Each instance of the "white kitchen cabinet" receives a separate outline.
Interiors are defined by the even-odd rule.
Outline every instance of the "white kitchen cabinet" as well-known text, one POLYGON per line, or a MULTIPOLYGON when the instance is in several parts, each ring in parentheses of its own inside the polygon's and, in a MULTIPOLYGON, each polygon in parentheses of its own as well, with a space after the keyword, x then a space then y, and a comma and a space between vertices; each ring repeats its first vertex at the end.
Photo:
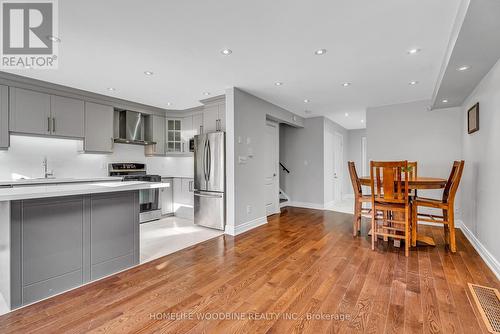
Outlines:
POLYGON ((19 133, 45 135, 51 135, 51 106, 50 95, 29 90, 12 87, 10 89, 10 131, 19 133))
POLYGON ((182 141, 181 137, 182 129, 181 130, 182 120, 179 118, 168 118, 166 121, 167 125, 166 130, 167 130, 166 135, 167 153, 183 153, 182 148, 182 141))
POLYGON ((8 149, 10 141, 9 138, 9 107, 8 100, 9 102, 8 90, 9 90, 7 86, 0 85, 0 149, 8 149))
POLYGON ((188 116, 181 119, 181 132, 182 152, 184 153, 188 153, 189 151, 189 140, 194 137, 193 130, 193 118, 192 116, 188 116))
POLYGON ((216 104, 212 104, 214 105, 209 105, 205 106, 203 116, 203 127, 204 133, 208 133, 217 131, 218 115, 218 105, 216 104))
POLYGON ((114 110, 112 106, 104 105, 91 102, 85 102, 85 126, 84 149, 85 152, 96 153, 112 153, 113 149, 113 124, 114 110))
POLYGON ((54 136, 76 138, 84 138, 84 102, 81 100, 54 95, 47 94, 34 91, 11 87, 10 92, 10 131, 19 133, 54 136))
POLYGON ((165 183, 169 184, 167 188, 161 188, 160 194, 161 206, 161 211, 162 215, 171 215, 174 213, 173 192, 173 179, 171 178, 162 178, 162 183, 165 183))
POLYGON ((51 121, 52 119, 51 129, 52 135, 67 137, 71 137, 84 138, 84 102, 81 100, 59 96, 52 95, 50 96, 51 106, 51 121))
POLYGON ((209 104, 205 105, 203 115, 203 127, 204 133, 219 131, 225 131, 225 103, 215 103, 213 104, 209 104))
POLYGON ((203 133, 203 114, 196 114, 192 116, 192 117, 193 137, 202 133, 203 133))
POLYGON ((193 219, 194 215, 193 207, 194 205, 194 178, 174 178, 174 207, 175 215, 181 218, 189 219, 193 219))
POLYGON ((156 144, 149 145, 145 146, 145 155, 150 156, 160 156, 165 155, 166 135, 166 125, 165 118, 161 116, 155 115, 151 115, 146 117, 145 123, 146 133, 146 140, 155 142, 156 144))

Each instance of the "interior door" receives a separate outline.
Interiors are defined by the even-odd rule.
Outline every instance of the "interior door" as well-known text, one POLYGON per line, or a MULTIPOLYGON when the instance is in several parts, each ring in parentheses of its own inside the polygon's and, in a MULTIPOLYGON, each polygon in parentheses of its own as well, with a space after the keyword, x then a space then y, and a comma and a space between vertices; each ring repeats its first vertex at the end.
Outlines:
POLYGON ((333 141, 334 149, 334 183, 333 181, 334 187, 334 201, 341 201, 342 197, 342 188, 343 172, 342 168, 343 164, 343 137, 340 133, 335 133, 334 136, 334 143, 333 141))
POLYGON ((278 124, 271 122, 266 122, 265 145, 266 149, 265 162, 265 176, 264 180, 265 190, 265 199, 266 215, 271 215, 279 212, 279 204, 278 173, 278 124))

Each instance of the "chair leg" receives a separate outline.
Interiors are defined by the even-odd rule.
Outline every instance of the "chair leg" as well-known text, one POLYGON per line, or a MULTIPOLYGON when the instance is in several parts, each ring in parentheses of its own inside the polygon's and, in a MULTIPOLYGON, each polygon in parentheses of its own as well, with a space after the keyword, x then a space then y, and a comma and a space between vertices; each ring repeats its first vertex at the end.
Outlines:
POLYGON ((410 236, 410 225, 409 227, 410 221, 409 216, 410 212, 409 210, 410 208, 407 204, 405 212, 405 256, 407 257, 409 256, 410 236))
POLYGON ((453 206, 450 206, 448 212, 448 225, 449 231, 450 249, 452 253, 456 253, 456 244, 455 235, 454 216, 454 210, 453 206))
POLYGON ((355 198, 354 210, 353 225, 353 236, 356 237, 358 233, 359 222, 361 218, 361 203, 357 200, 359 199, 355 198))
MULTIPOLYGON (((372 250, 376 249, 375 248, 376 228, 375 230, 375 225, 376 227, 375 218, 375 213, 372 216, 371 225, 372 235, 371 233, 372 243, 372 250)), ((374 206, 373 209, 374 210, 374 206)))
MULTIPOLYGON (((450 241, 449 230, 450 232, 449 226, 448 224, 444 224, 443 226, 445 245, 448 245, 451 250, 450 241)), ((448 214, 448 210, 444 209, 443 210, 443 221, 448 222, 449 220, 448 214)))
POLYGON ((415 247, 417 246, 417 238, 418 220, 418 214, 417 216, 418 210, 418 206, 414 204, 412 206, 412 217, 411 222, 412 246, 415 247))

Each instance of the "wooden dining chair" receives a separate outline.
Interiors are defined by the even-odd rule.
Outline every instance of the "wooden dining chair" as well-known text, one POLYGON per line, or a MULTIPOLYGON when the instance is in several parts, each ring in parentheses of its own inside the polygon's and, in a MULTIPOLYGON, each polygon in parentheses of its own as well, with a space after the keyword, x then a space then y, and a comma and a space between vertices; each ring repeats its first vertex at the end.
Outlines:
POLYGON ((372 209, 377 215, 372 215, 372 249, 375 249, 375 243, 379 235, 385 238, 401 239, 405 241, 405 256, 409 256, 410 236, 410 218, 411 208, 409 200, 408 185, 408 161, 394 161, 384 162, 370 161, 370 167, 371 189, 372 209), (381 215, 378 214, 380 212, 384 213, 381 215))
POLYGON ((371 202, 371 195, 362 195, 362 189, 360 181, 355 167, 355 163, 349 160, 348 165, 349 172, 354 193, 354 207, 353 230, 353 236, 357 236, 361 229, 361 217, 371 218, 371 209, 367 208, 363 208, 363 203, 367 203, 371 202))
POLYGON ((441 200, 419 197, 415 197, 412 202, 413 221, 412 238, 412 244, 416 246, 417 225, 419 221, 423 222, 442 223, 444 228, 445 241, 449 246, 452 253, 456 252, 455 228, 454 219, 454 203, 455 197, 461 178, 464 166, 464 160, 460 161, 454 161, 451 172, 443 192, 443 195, 441 200), (418 208, 420 207, 433 208, 443 210, 441 215, 418 213, 418 208))
MULTIPOLYGON (((418 176, 418 165, 417 161, 408 161, 408 174, 411 180, 412 179, 416 179, 418 176)), ((417 189, 410 190, 411 197, 416 197, 417 195, 417 189)))

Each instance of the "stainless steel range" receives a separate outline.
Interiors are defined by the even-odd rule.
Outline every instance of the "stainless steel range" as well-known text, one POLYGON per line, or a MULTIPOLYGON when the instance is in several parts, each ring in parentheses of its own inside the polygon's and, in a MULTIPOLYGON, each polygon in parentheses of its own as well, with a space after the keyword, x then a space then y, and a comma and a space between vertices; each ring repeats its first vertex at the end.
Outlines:
MULTIPOLYGON (((142 163, 110 163, 108 166, 109 176, 122 176, 124 181, 161 182, 161 176, 157 175, 148 175, 146 172, 146 165, 142 163)), ((139 191, 140 213, 140 223, 143 223, 161 218, 161 211, 159 197, 159 189, 147 189, 139 191)))

